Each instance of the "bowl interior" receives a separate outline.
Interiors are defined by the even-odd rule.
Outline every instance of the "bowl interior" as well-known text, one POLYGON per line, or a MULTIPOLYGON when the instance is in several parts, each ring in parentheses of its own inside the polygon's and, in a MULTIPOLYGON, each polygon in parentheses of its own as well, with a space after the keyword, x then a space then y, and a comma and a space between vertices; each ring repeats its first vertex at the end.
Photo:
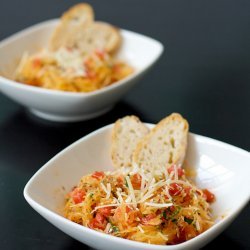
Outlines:
MULTIPOLYGON (((201 136, 189 134, 189 145, 186 159, 187 167, 195 168, 197 173, 196 180, 198 186, 202 188, 207 188, 216 194, 216 201, 213 205, 213 214, 219 220, 233 214, 244 205, 246 204, 250 197, 250 184, 249 180, 250 172, 250 157, 248 152, 218 141, 201 136)), ((97 170, 101 171, 105 171, 113 169, 110 157, 111 129, 111 124, 92 133, 76 142, 64 150, 52 159, 36 173, 26 186, 25 190, 26 196, 29 196, 32 200, 46 208, 60 215, 63 207, 65 194, 71 190, 78 182, 82 176, 97 170)))

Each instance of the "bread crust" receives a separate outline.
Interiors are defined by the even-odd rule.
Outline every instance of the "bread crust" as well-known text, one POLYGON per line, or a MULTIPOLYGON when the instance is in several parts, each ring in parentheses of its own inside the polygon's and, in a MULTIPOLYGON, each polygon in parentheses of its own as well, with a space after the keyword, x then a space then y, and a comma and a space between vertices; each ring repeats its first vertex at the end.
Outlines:
MULTIPOLYGON (((90 21, 94 21, 94 11, 90 4, 84 3, 80 3, 71 7, 65 12, 63 13, 62 18, 61 16, 62 21, 71 21, 76 19, 80 19, 82 16, 84 19, 88 19, 90 21)), ((82 20, 77 20, 80 21, 84 21, 82 20)))

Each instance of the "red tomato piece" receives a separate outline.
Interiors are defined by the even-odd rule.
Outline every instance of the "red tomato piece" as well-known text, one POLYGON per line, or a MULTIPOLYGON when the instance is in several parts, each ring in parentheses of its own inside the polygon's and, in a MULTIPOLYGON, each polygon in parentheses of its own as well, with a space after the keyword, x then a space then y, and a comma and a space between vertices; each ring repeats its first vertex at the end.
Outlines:
POLYGON ((208 190, 206 189, 201 190, 203 191, 203 195, 207 202, 211 203, 212 202, 215 200, 215 195, 208 190))
POLYGON ((94 79, 96 76, 96 75, 93 71, 87 70, 86 71, 86 77, 90 79, 94 79))
POLYGON ((33 61, 33 67, 36 68, 41 67, 41 60, 39 58, 35 58, 33 61))
POLYGON ((176 236, 175 241, 174 239, 174 244, 179 244, 186 241, 186 234, 184 228, 181 228, 179 231, 179 236, 176 236))
POLYGON ((133 210, 128 206, 126 206, 126 213, 128 213, 133 210))
POLYGON ((177 167, 177 169, 178 177, 182 177, 184 174, 184 170, 180 167, 175 166, 177 165, 173 165, 167 169, 169 174, 174 171, 175 171, 175 167, 177 167))
POLYGON ((103 178, 104 178, 105 174, 105 173, 101 171, 101 172, 96 171, 96 173, 95 171, 92 175, 92 177, 97 179, 100 180, 103 178))
POLYGON ((192 188, 188 186, 189 187, 185 187, 184 190, 185 194, 186 194, 184 198, 185 203, 186 202, 190 201, 191 197, 191 190, 192 188))
POLYGON ((141 175, 137 173, 138 174, 135 174, 130 177, 131 181, 131 183, 134 189, 138 189, 137 190, 141 188, 141 179, 142 179, 141 175))
POLYGON ((118 176, 116 180, 117 180, 118 187, 119 185, 120 187, 124 185, 125 181, 124 182, 124 177, 122 176, 118 176))
POLYGON ((176 183, 172 183, 171 185, 170 183, 169 194, 172 196, 176 196, 180 194, 183 189, 182 185, 176 183))
POLYGON ((85 192, 85 191, 78 188, 76 188, 71 192, 71 196, 75 204, 82 203, 80 202, 84 201, 86 193, 85 192))
POLYGON ((103 230, 104 230, 107 224, 107 220, 105 218, 101 213, 97 213, 95 217, 96 218, 94 218, 90 221, 89 226, 91 228, 97 228, 103 230))
POLYGON ((104 60, 105 56, 105 55, 104 51, 100 50, 96 50, 95 52, 98 57, 102 60, 104 60))
POLYGON ((154 219, 156 216, 156 214, 150 214, 146 215, 146 216, 141 218, 141 223, 145 225, 149 225, 150 224, 150 220, 154 219))
POLYGON ((107 217, 111 215, 113 207, 105 207, 98 209, 98 212, 104 216, 105 217, 107 217))
POLYGON ((190 192, 192 188, 189 186, 187 187, 185 187, 184 190, 187 195, 191 193, 190 192))

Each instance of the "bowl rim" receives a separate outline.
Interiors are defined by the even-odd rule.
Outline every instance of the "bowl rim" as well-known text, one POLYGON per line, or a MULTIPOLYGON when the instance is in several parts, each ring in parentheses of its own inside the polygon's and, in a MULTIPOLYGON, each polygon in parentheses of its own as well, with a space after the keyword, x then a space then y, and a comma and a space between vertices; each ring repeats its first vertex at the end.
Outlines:
MULTIPOLYGON (((63 224, 74 228, 74 230, 81 231, 85 233, 91 234, 97 237, 101 237, 103 240, 107 239, 117 244, 121 244, 125 246, 138 247, 138 249, 149 249, 158 250, 165 249, 176 250, 184 248, 189 248, 193 247, 197 244, 205 246, 210 241, 209 239, 213 240, 219 233, 214 236, 214 232, 219 230, 223 231, 225 225, 227 225, 239 214, 242 209, 246 206, 250 199, 250 192, 244 200, 233 212, 229 213, 226 217, 221 220, 217 222, 210 228, 201 234, 185 242, 175 245, 161 245, 151 244, 140 242, 130 240, 114 236, 99 232, 75 223, 67 219, 61 215, 45 207, 36 201, 30 196, 29 191, 32 184, 40 173, 44 171, 51 166, 49 165, 66 152, 71 149, 75 147, 83 141, 95 135, 103 133, 105 130, 109 130, 114 124, 114 123, 102 127, 80 138, 62 150, 54 156, 38 170, 35 173, 30 179, 24 187, 23 194, 26 200, 31 206, 34 209, 40 214, 39 210, 42 210, 44 214, 48 214, 56 220, 63 224), (204 242, 203 245, 200 241, 204 242)), ((193 137, 199 142, 204 142, 224 148, 228 148, 234 152, 250 158, 250 153, 245 150, 227 143, 208 137, 189 132, 189 136, 193 137)), ((150 127, 154 126, 156 124, 148 123, 143 123, 150 127)))
MULTIPOLYGON (((28 85, 23 83, 12 80, 0 75, 0 80, 6 84, 19 89, 26 91, 31 91, 42 94, 55 95, 62 96, 89 97, 94 96, 111 91, 129 82, 140 75, 145 71, 151 67, 160 57, 164 51, 164 45, 159 41, 151 37, 132 31, 124 29, 120 29, 122 34, 126 34, 136 36, 150 41, 158 46, 158 51, 156 51, 155 56, 151 62, 145 67, 141 69, 137 70, 130 75, 120 80, 115 82, 115 83, 100 89, 89 92, 74 92, 58 90, 50 89, 28 85)), ((41 22, 35 24, 21 30, 0 41, 0 49, 9 43, 15 40, 22 38, 28 34, 33 32, 37 29, 42 28, 45 26, 50 26, 54 25, 58 23, 60 19, 56 17, 55 19, 51 19, 41 22)))

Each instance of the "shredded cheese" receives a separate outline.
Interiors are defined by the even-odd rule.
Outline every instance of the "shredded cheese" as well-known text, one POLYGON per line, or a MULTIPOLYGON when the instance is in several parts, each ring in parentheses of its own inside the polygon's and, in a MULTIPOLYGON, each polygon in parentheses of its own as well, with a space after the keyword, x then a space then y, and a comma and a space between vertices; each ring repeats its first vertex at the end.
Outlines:
POLYGON ((133 201, 133 205, 136 209, 137 203, 135 196, 134 190, 130 180, 129 176, 126 176, 126 180, 128 185, 129 191, 131 197, 132 203, 133 201))
POLYGON ((173 206, 173 203, 158 203, 148 202, 143 203, 148 206, 161 208, 173 206))
POLYGON ((144 231, 140 225, 137 226, 137 228, 141 231, 139 232, 144 233, 144 231))

